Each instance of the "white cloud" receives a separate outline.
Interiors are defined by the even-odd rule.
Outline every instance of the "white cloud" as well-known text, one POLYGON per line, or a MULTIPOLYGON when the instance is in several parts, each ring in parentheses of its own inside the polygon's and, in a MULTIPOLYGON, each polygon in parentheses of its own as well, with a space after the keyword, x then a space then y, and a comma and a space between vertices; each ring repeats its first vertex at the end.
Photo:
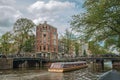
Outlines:
POLYGON ((16 3, 16 1, 14 0, 0 0, 0 5, 12 5, 16 3))
MULTIPOLYGON (((42 23, 45 21, 49 22, 47 23, 56 27, 57 27, 58 31, 58 33, 63 33, 65 29, 69 27, 69 23, 68 22, 71 18, 71 16, 78 13, 79 11, 77 10, 76 12, 76 2, 77 0, 73 1, 75 0, 37 0, 39 1, 35 0, 0 0, 0 35, 5 33, 7 31, 11 29, 12 29, 14 23, 17 19, 21 17, 25 17, 29 19, 33 20, 33 22, 37 24, 42 23)), ((78 4, 77 6, 79 6, 78 4)))
POLYGON ((12 27, 0 27, 0 36, 5 33, 5 32, 13 30, 12 29, 12 27))
POLYGON ((11 28, 12 28, 14 23, 16 20, 17 19, 22 15, 19 11, 14 8, 10 6, 5 6, 7 5, 3 6, 0 6, 0 29, 1 27, 0 31, 0 35, 6 32, 7 31, 11 30, 11 28))
POLYGON ((17 20, 15 19, 17 19, 23 14, 18 10, 17 10, 15 6, 16 0, 0 0, 0 36, 6 32, 12 30, 14 22, 17 20))
POLYGON ((75 3, 71 3, 67 1, 66 2, 54 1, 52 0, 47 3, 43 1, 38 1, 31 5, 28 9, 30 12, 38 11, 42 12, 51 11, 56 11, 63 10, 70 9, 75 7, 75 3))
POLYGON ((33 20, 34 23, 37 24, 42 23, 44 21, 48 20, 50 18, 46 17, 42 17, 44 18, 38 18, 33 20))
POLYGON ((10 17, 12 19, 11 17, 16 18, 21 17, 19 16, 23 14, 19 12, 21 11, 19 11, 14 8, 10 6, 0 6, 0 17, 3 18, 9 18, 10 17))
POLYGON ((56 27, 57 27, 58 31, 58 33, 62 33, 66 30, 65 29, 69 27, 68 22, 69 21, 71 16, 75 13, 75 3, 67 1, 63 1, 63 2, 56 0, 51 0, 47 2, 42 1, 38 1, 29 6, 28 11, 32 14, 30 15, 34 15, 33 22, 36 24, 43 23, 44 21, 48 21, 48 24, 52 25, 56 27))

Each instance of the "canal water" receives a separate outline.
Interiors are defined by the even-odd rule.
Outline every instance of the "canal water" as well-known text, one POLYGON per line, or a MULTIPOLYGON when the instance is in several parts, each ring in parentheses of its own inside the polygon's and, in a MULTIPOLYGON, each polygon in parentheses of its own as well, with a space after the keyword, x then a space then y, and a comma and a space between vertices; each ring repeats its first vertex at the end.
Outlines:
POLYGON ((20 69, 8 70, 0 70, 0 80, 96 80, 104 73, 92 72, 91 73, 90 68, 86 68, 74 71, 62 73, 52 73, 47 71, 47 69, 41 68, 42 69, 34 68, 28 68, 30 69, 22 68, 23 69, 18 68, 20 69))
POLYGON ((97 80, 101 73, 99 73, 95 74, 97 73, 91 73, 88 68, 83 68, 85 69, 82 69, 74 71, 63 73, 52 73, 47 71, 47 69, 23 69, 9 70, 4 70, 0 71, 0 80, 97 80))

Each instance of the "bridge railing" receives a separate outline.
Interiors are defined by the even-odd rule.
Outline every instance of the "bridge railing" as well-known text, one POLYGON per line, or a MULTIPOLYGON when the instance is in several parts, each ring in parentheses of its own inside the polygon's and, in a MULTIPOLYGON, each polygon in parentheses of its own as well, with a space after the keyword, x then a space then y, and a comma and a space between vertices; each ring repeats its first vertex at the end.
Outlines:
POLYGON ((64 62, 69 61, 67 62, 72 61, 76 61, 89 60, 120 60, 120 57, 78 57, 74 58, 67 58, 55 59, 51 59, 50 61, 56 62, 54 61, 59 62, 64 62))

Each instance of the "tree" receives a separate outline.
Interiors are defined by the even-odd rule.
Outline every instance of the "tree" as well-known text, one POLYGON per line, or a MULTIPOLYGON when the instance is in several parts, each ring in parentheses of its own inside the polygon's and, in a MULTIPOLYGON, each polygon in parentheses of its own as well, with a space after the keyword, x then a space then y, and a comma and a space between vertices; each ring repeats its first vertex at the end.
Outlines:
POLYGON ((33 36, 31 36, 31 38, 25 41, 23 50, 25 51, 23 52, 33 52, 35 47, 35 43, 34 45, 35 41, 35 37, 33 36))
POLYGON ((63 49, 64 53, 70 54, 70 50, 72 43, 71 34, 72 34, 67 28, 65 32, 63 36, 62 34, 60 40, 61 41, 63 46, 64 46, 64 51, 63 49))
POLYGON ((73 16, 73 20, 71 22, 72 27, 73 25, 72 29, 76 31, 82 33, 85 38, 85 40, 90 41, 88 40, 93 39, 97 41, 103 41, 107 44, 109 44, 109 46, 114 45, 120 49, 120 15, 119 17, 120 13, 120 1, 118 0, 86 0, 84 4, 84 7, 86 11, 84 13, 77 15, 75 15, 73 16))
POLYGON ((89 41, 89 49, 92 53, 93 55, 104 54, 108 53, 108 50, 107 52, 105 48, 101 46, 97 43, 94 41, 89 41))
POLYGON ((11 46, 12 42, 11 44, 12 39, 11 38, 12 34, 9 32, 5 32, 7 33, 3 34, 0 40, 1 46, 1 53, 5 54, 5 55, 9 54, 11 49, 11 46))
POLYGON ((72 43, 71 35, 72 33, 68 30, 66 28, 66 30, 65 34, 61 36, 61 40, 64 46, 64 53, 70 54, 70 50, 72 43))
POLYGON ((75 53, 77 57, 79 54, 80 45, 76 40, 74 44, 75 49, 75 53))
POLYGON ((87 55, 86 50, 84 50, 83 55, 85 58, 87 55))
POLYGON ((80 43, 78 43, 78 39, 75 34, 72 33, 72 31, 66 29, 66 31, 64 35, 63 34, 59 40, 59 42, 63 43, 62 44, 62 47, 59 46, 60 49, 61 47, 60 51, 61 50, 65 52, 63 53, 72 54, 74 51, 77 57, 78 56, 80 48, 80 43), (63 49, 64 47, 64 51, 63 49))
POLYGON ((15 43, 17 44, 18 50, 17 54, 20 54, 21 50, 23 50, 25 42, 30 38, 30 35, 33 35, 33 31, 35 24, 30 20, 26 18, 21 18, 17 20, 14 25, 14 29, 15 35, 14 33, 15 37, 15 43))

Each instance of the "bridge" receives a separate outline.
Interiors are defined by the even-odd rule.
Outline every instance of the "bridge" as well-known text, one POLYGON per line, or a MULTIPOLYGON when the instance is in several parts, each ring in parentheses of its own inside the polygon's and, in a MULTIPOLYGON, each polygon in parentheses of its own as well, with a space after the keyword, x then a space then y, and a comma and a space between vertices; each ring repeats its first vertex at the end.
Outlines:
POLYGON ((102 71, 104 71, 104 62, 107 61, 111 61, 112 65, 112 68, 118 70, 120 70, 120 57, 79 57, 75 58, 71 58, 61 59, 56 60, 58 59, 52 60, 49 61, 51 62, 65 62, 78 61, 83 61, 92 62, 93 67, 92 71, 99 71, 97 72, 102 71))
POLYGON ((58 59, 52 59, 49 61, 54 62, 64 62, 77 61, 89 61, 102 60, 110 60, 111 61, 118 60, 119 62, 120 58, 120 57, 75 57, 77 58, 72 58, 58 59))
POLYGON ((15 57, 17 58, 13 58, 13 68, 24 67, 38 67, 42 66, 43 63, 47 63, 49 60, 44 58, 40 58, 30 57, 31 58, 27 57, 15 57))
POLYGON ((24 57, 19 57, 17 58, 13 58, 13 61, 27 61, 31 60, 35 61, 33 60, 38 61, 47 61, 49 59, 41 58, 34 58, 30 57, 32 58, 24 57))
POLYGON ((54 59, 40 58, 41 57, 35 58, 21 57, 22 58, 19 57, 17 58, 13 58, 13 68, 22 67, 34 67, 39 66, 39 67, 46 63, 59 62, 67 62, 82 61, 86 61, 90 62, 101 63, 103 66, 104 62, 104 61, 108 60, 112 62, 112 63, 116 62, 120 62, 120 57, 82 57, 72 58, 58 59, 54 59))
POLYGON ((13 58, 13 61, 36 61, 49 62, 70 62, 74 61, 72 62, 77 61, 93 61, 97 60, 95 61, 102 60, 108 60, 113 61, 115 60, 118 61, 116 60, 120 61, 120 57, 80 57, 72 58, 58 59, 50 59, 39 57, 33 58, 32 56, 31 58, 27 57, 16 57, 18 58, 13 58))
MULTIPOLYGON (((10 60, 9 66, 10 64, 11 63, 11 64, 13 67, 13 68, 28 67, 40 67, 47 64, 54 62, 67 62, 80 61, 84 61, 98 63, 102 65, 103 67, 104 65, 104 61, 108 60, 112 62, 113 64, 117 62, 120 62, 120 57, 80 57, 72 58, 58 59, 50 59, 39 57, 13 57, 15 58, 10 58, 11 61, 10 60)), ((6 63, 9 61, 9 58, 6 59, 8 59, 6 63)), ((0 65, 3 64, 4 62, 2 64, 2 61, 0 61, 1 62, 0 65)), ((5 58, 4 61, 6 61, 5 58)))

